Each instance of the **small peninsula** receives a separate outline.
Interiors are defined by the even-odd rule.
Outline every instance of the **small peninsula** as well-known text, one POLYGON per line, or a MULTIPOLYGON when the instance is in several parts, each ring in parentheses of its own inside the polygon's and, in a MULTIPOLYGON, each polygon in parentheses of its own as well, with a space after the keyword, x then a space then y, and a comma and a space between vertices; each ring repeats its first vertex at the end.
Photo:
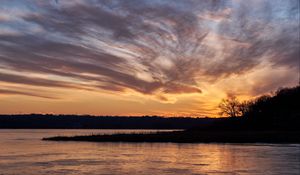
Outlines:
MULTIPOLYGON (((161 142, 184 143, 267 143, 300 143, 300 110, 299 106, 300 94, 300 86, 292 88, 286 88, 278 90, 274 95, 262 96, 252 101, 241 102, 243 111, 237 111, 233 113, 234 117, 223 118, 209 123, 181 131, 149 133, 122 134, 104 135, 72 136, 70 137, 60 136, 47 138, 43 138, 43 140, 50 141, 78 141, 101 142, 161 142), (241 115, 238 117, 235 115, 241 115)), ((225 100, 225 107, 234 102, 229 100, 227 105, 225 100)))

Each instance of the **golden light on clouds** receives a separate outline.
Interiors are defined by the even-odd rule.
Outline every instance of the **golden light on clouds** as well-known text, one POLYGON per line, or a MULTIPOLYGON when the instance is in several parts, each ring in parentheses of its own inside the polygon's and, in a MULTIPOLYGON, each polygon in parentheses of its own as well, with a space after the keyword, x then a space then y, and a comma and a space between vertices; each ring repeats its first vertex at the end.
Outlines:
POLYGON ((282 86, 292 86, 298 84, 299 50, 299 0, 276 1, 253 1, 249 2, 239 1, 150 1, 110 1, 96 2, 87 0, 72 2, 65 0, 57 1, 20 1, 16 3, 4 0, 0 8, 0 113, 46 113, 69 114, 114 115, 152 115, 175 116, 218 116, 218 103, 229 94, 233 94, 243 101, 273 91, 282 86))

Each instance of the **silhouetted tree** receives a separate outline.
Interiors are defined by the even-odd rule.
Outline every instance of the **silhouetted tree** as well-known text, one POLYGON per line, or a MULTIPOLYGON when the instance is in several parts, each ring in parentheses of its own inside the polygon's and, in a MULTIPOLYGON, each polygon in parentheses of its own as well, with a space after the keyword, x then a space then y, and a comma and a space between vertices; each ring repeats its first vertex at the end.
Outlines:
POLYGON ((244 101, 239 103, 239 108, 240 114, 241 116, 245 116, 246 114, 250 112, 251 108, 251 107, 254 103, 254 102, 250 100, 248 101, 244 101))
POLYGON ((271 96, 267 95, 262 95, 264 96, 259 97, 253 101, 251 105, 248 106, 249 110, 248 112, 251 113, 251 116, 257 118, 267 118, 271 116, 272 116, 271 112, 275 110, 271 107, 272 105, 271 96))
POLYGON ((256 99, 249 102, 245 102, 245 106, 243 109, 242 116, 251 121, 253 125, 261 128, 284 129, 294 129, 299 127, 300 123, 300 109, 299 105, 300 95, 300 86, 289 88, 282 88, 277 91, 274 95, 265 95, 261 96, 256 99))
POLYGON ((235 96, 231 96, 226 99, 223 99, 219 105, 220 111, 221 109, 220 115, 225 116, 223 115, 230 117, 236 117, 241 116, 240 103, 235 96))

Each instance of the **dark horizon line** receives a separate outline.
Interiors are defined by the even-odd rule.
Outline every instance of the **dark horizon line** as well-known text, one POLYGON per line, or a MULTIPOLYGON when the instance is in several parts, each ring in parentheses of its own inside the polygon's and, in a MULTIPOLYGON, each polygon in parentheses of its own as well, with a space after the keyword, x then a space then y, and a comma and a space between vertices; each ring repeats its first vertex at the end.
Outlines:
POLYGON ((165 118, 195 118, 193 119, 202 118, 228 118, 226 117, 218 117, 200 116, 173 116, 155 115, 103 115, 85 114, 60 114, 42 113, 23 113, 21 114, 0 114, 0 117, 5 116, 70 116, 87 117, 126 117, 131 118, 148 117, 165 118))

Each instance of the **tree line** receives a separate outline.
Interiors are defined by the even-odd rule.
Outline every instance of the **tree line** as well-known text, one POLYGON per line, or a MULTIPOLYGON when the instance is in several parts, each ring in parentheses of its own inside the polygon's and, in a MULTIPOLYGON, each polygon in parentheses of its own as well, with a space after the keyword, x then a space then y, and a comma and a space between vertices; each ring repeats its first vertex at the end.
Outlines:
POLYGON ((276 91, 273 95, 264 95, 252 100, 243 101, 239 101, 235 96, 230 96, 226 99, 223 99, 219 105, 220 111, 221 109, 220 115, 234 118, 237 117, 242 117, 253 118, 262 120, 263 119, 271 119, 278 120, 294 118, 300 117, 300 102, 299 104, 300 96, 300 86, 289 88, 281 88, 276 91))

